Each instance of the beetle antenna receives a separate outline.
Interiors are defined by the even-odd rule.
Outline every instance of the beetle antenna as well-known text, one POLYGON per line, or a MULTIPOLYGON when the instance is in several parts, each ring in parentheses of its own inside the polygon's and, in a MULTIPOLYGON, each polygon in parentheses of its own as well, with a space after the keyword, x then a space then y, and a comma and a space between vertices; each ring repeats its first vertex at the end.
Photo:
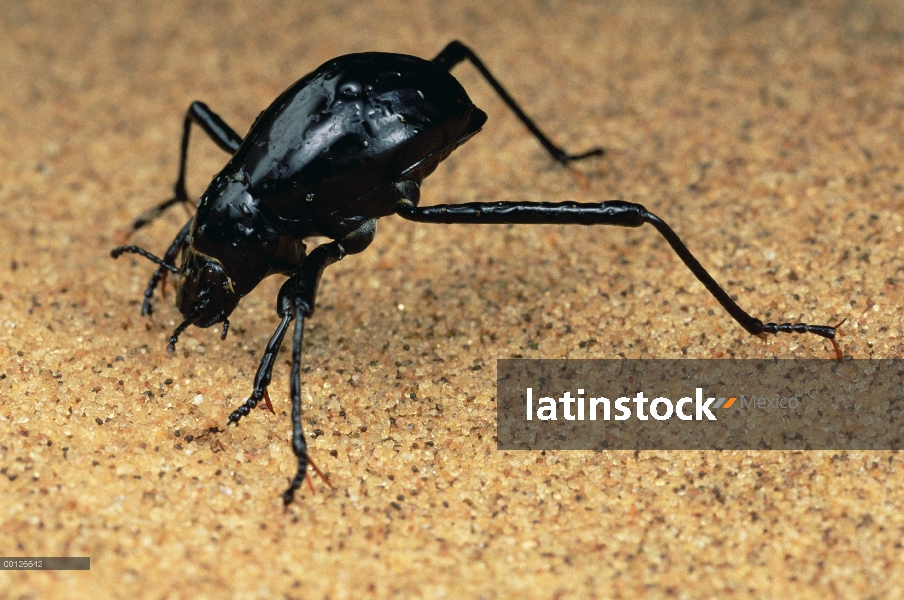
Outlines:
POLYGON ((137 246, 128 245, 114 248, 111 252, 111 257, 115 259, 125 253, 133 253, 141 255, 171 272, 178 273, 179 271, 178 267, 168 264, 162 259, 152 254, 146 250, 137 246))
POLYGON ((224 322, 221 335, 221 340, 225 340, 227 336, 229 325, 230 324, 228 319, 227 318, 224 322))
POLYGON ((175 345, 179 336, 197 317, 206 305, 208 300, 205 300, 198 303, 182 323, 180 323, 174 331, 169 341, 167 348, 167 352, 172 353, 175 351, 175 345))

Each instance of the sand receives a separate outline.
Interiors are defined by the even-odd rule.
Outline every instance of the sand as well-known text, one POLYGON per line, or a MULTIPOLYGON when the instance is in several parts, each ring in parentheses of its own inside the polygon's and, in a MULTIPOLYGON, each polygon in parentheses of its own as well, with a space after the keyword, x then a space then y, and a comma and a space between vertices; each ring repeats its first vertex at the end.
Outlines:
MULTIPOLYGON (((494 443, 496 358, 832 358, 831 344, 814 336, 751 337, 731 320, 653 230, 548 226, 431 226, 384 218, 372 248, 327 270, 304 348, 304 419, 313 460, 328 474, 332 490, 318 479, 285 511, 279 497, 295 467, 289 444, 288 351, 278 361, 271 390, 276 415, 258 410, 236 428, 225 428, 226 415, 248 395, 259 358, 277 322, 274 305, 280 279, 265 280, 235 311, 229 337, 192 327, 171 356, 164 348, 180 317, 170 293, 146 319, 138 311, 151 264, 139 257, 109 258, 136 215, 171 194, 183 116, 191 100, 204 100, 241 133, 282 89, 332 56, 381 49, 431 58, 452 38, 468 42, 554 140, 575 152, 602 144, 608 154, 576 166, 588 179, 586 188, 546 155, 469 65, 453 71, 490 119, 482 132, 453 154, 423 186, 422 202, 624 200, 642 203, 667 221, 740 304, 761 318, 831 324, 847 319, 838 338, 846 355, 859 359, 894 358, 904 354, 901 245, 904 240, 904 9, 899 2, 598 3, 553 0, 548 2, 384 3, 72 2, 8 2, 0 5, 0 552, 6 556, 91 556, 91 572, 0 572, 0 596, 10 598, 362 598, 899 597, 903 591, 904 473, 899 455, 889 451, 831 452, 501 452, 494 443)), ((228 157, 202 136, 193 136, 188 187, 195 198, 228 157)), ((131 240, 161 254, 187 215, 178 207, 131 240)))

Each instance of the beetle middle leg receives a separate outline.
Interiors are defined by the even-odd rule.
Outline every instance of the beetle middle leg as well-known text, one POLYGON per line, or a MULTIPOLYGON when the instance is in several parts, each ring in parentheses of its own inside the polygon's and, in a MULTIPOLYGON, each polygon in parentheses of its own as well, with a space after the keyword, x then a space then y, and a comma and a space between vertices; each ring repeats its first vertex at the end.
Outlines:
POLYGON ((238 134, 204 103, 194 100, 187 111, 184 121, 180 150, 179 171, 174 187, 174 196, 167 200, 143 212, 132 224, 132 233, 147 225, 159 217, 171 206, 181 203, 185 204, 190 203, 186 187, 187 154, 189 145, 191 127, 193 123, 197 125, 222 149, 227 153, 234 154, 243 140, 238 134))
MULTIPOLYGON (((481 74, 503 101, 553 158, 571 170, 570 162, 604 154, 604 150, 598 146, 580 154, 570 154, 552 142, 526 114, 472 50, 458 41, 452 41, 434 58, 433 62, 449 70, 464 60, 469 60, 481 74)), ((579 173, 572 171, 578 178, 583 176, 579 173)))
POLYGON ((573 202, 551 203, 516 202, 472 203, 417 207, 418 193, 411 181, 397 184, 401 197, 395 208, 397 214, 408 220, 427 223, 460 224, 548 224, 611 225, 626 227, 639 227, 645 224, 653 225, 666 240, 684 263, 736 322, 752 335, 763 337, 767 334, 788 333, 811 333, 825 338, 832 342, 838 361, 844 357, 835 337, 838 326, 812 325, 801 323, 766 323, 743 310, 710 275, 668 225, 641 205, 622 201, 607 201, 599 203, 581 203, 573 202))

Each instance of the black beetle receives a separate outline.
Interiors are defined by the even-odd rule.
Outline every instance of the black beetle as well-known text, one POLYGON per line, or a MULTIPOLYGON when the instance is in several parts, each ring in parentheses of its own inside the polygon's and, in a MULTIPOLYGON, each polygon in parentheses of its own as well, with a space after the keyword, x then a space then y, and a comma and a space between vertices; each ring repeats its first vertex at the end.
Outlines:
POLYGON ((467 58, 554 159, 567 166, 573 161, 604 154, 600 147, 572 156, 553 144, 535 125, 470 49, 455 40, 431 61, 404 55, 381 53, 352 54, 333 59, 293 84, 259 115, 244 139, 200 101, 191 104, 184 121, 179 170, 174 197, 146 212, 132 224, 134 232, 172 205, 189 201, 185 185, 187 149, 192 122, 202 128, 215 143, 233 156, 197 202, 197 213, 183 227, 161 259, 136 246, 122 246, 111 251, 114 258, 126 252, 138 253, 159 264, 146 289, 141 314, 150 314, 152 293, 167 271, 179 274, 177 306, 185 318, 170 338, 169 350, 174 348, 178 335, 188 326, 208 327, 223 322, 222 338, 226 336, 229 316, 240 300, 270 274, 289 275, 278 295, 277 312, 281 320, 263 355, 249 399, 229 416, 229 424, 236 424, 263 400, 270 404, 267 390, 277 354, 291 321, 295 320, 290 385, 293 430, 292 447, 298 462, 297 471, 282 499, 287 506, 305 478, 309 461, 301 424, 300 363, 304 318, 313 314, 317 287, 324 269, 347 255, 363 251, 375 237, 377 218, 395 214, 413 221, 434 223, 561 224, 639 226, 649 222, 663 235, 681 259, 727 311, 747 332, 764 338, 766 333, 812 333, 831 340, 839 360, 843 356, 835 339, 836 327, 761 322, 740 308, 698 262, 669 226, 638 204, 621 201, 543 203, 501 202, 419 207, 419 184, 453 151, 481 129, 487 118, 448 70, 467 58), (307 251, 304 239, 322 235, 334 240, 307 251), (181 251, 181 268, 173 266, 181 251))

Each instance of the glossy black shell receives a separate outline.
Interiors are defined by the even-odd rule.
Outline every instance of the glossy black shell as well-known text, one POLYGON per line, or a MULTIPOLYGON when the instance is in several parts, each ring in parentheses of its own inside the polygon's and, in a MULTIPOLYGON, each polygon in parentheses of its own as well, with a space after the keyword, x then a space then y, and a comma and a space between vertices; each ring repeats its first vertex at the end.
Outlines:
POLYGON ((397 192, 394 184, 405 179, 420 183, 442 160, 483 126, 487 115, 475 107, 460 84, 442 67, 417 57, 383 53, 364 53, 343 56, 329 61, 288 88, 256 120, 234 156, 212 182, 200 200, 191 235, 193 249, 220 262, 242 296, 270 272, 287 272, 303 258, 302 239, 317 234, 339 240, 360 227, 365 221, 392 214, 397 192))

